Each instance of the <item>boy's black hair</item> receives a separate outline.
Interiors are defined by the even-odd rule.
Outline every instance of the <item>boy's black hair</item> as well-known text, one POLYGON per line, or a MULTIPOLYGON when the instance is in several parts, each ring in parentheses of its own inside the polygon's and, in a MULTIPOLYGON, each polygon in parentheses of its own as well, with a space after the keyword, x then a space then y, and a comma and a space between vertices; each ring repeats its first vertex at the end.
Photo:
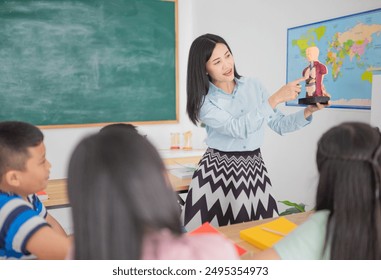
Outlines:
POLYGON ((25 122, 15 121, 5 121, 0 123, 0 179, 9 169, 24 170, 26 161, 29 157, 28 148, 37 146, 42 143, 44 138, 43 134, 40 129, 33 125, 25 122))

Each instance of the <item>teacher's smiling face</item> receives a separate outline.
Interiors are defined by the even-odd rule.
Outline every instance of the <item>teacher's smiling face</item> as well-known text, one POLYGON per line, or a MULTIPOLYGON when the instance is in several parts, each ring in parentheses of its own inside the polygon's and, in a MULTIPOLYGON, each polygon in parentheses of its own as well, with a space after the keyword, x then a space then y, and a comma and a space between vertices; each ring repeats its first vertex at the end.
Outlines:
POLYGON ((210 58, 206 63, 206 71, 210 77, 213 84, 217 86, 222 83, 232 82, 234 78, 234 60, 233 56, 230 52, 226 45, 221 43, 217 43, 210 58))

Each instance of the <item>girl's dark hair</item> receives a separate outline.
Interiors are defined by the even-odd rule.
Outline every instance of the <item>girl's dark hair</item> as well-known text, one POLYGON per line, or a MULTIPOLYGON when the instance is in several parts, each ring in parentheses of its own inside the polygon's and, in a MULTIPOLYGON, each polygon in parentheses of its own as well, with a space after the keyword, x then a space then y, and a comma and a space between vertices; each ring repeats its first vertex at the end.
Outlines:
MULTIPOLYGON (((225 40, 219 36, 212 34, 205 34, 200 36, 194 40, 190 48, 188 60, 187 81, 187 113, 191 121, 196 125, 199 120, 200 109, 203 103, 205 95, 208 93, 210 80, 206 71, 206 63, 210 58, 217 43, 225 44, 231 53, 233 53, 225 40)), ((242 77, 237 72, 235 66, 234 71, 234 76, 238 78, 242 77)))
POLYGON ((99 132, 109 131, 107 130, 111 129, 118 128, 130 129, 136 131, 134 132, 138 132, 137 127, 132 124, 126 123, 113 123, 108 125, 107 125, 101 128, 99 132))
POLYGON ((39 145, 43 142, 44 138, 43 134, 39 128, 31 124, 25 122, 15 121, 5 121, 0 123, 0 181, 2 177, 9 169, 24 170, 26 162, 30 155, 27 148, 35 147, 39 145))
POLYGON ((168 229, 175 234, 181 234, 180 211, 175 194, 165 176, 166 172, 164 165, 158 152, 148 140, 133 129, 120 127, 114 127, 83 139, 75 149, 70 160, 68 172, 68 190, 70 202, 72 207, 75 245, 75 259, 140 259, 143 239, 146 233, 162 229, 168 229))
POLYGON ((329 210, 330 214, 327 226, 325 249, 330 248, 330 259, 381 259, 381 207, 380 194, 381 188, 380 184, 381 174, 381 136, 379 130, 363 123, 349 122, 332 128, 325 133, 318 142, 317 165, 320 176, 317 193, 316 210, 329 210))

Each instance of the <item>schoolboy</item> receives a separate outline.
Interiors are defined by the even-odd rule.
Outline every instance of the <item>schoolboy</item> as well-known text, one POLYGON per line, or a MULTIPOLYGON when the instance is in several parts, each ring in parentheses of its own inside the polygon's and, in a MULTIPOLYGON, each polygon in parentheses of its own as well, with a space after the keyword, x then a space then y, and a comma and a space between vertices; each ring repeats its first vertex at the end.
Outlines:
POLYGON ((6 121, 0 123, 0 259, 26 259, 30 258, 47 259, 64 259, 70 246, 70 241, 62 227, 48 212, 35 193, 46 188, 49 176, 51 164, 46 159, 42 132, 37 127, 24 122, 6 121))

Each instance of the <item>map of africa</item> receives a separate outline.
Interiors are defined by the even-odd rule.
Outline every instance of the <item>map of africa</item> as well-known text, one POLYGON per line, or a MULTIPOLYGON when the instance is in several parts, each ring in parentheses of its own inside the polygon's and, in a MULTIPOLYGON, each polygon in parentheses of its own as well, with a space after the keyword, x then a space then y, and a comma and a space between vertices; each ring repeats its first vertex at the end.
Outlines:
MULTIPOLYGON (((327 66, 328 72, 324 77, 323 83, 327 91, 331 96, 332 107, 370 109, 371 102, 372 80, 374 71, 381 71, 381 9, 371 11, 321 22, 288 29, 287 50, 287 82, 289 82, 302 77, 302 71, 308 64, 305 51, 309 46, 316 46, 320 49, 319 61, 327 66)), ((297 100, 286 103, 288 105, 297 105, 298 101, 297 100)), ((300 97, 305 97, 305 89, 303 89, 300 97)))

